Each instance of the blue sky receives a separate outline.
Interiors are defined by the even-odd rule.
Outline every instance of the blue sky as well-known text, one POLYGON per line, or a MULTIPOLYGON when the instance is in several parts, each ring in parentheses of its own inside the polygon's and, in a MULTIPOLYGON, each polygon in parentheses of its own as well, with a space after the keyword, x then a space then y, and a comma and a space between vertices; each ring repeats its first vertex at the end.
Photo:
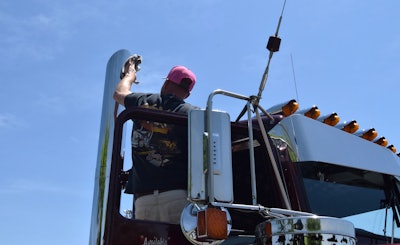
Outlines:
MULTIPOLYGON (((0 103, 0 244, 88 244, 93 190, 105 72, 108 59, 118 49, 127 49, 143 56, 142 70, 137 74, 141 84, 134 88, 143 91, 159 91, 165 75, 174 64, 186 65, 196 73, 198 82, 188 101, 204 108, 209 93, 218 88, 246 95, 256 95, 267 61, 268 53, 265 48, 269 36, 275 33, 283 1, 241 1, 205 0, 201 1, 167 0, 142 1, 130 0, 98 1, 58 0, 9 0, 0 2, 0 72, 1 76, 0 103)), ((357 120, 361 128, 375 127, 378 133, 400 149, 400 139, 398 109, 398 96, 400 89, 400 14, 400 0, 377 1, 335 0, 312 1, 287 0, 279 35, 282 39, 280 51, 274 54, 261 104, 266 108, 293 98, 298 100, 302 109, 316 104, 324 115, 336 111, 344 121, 357 120)), ((222 102, 214 106, 228 111, 234 119, 243 107, 242 102, 222 102)))

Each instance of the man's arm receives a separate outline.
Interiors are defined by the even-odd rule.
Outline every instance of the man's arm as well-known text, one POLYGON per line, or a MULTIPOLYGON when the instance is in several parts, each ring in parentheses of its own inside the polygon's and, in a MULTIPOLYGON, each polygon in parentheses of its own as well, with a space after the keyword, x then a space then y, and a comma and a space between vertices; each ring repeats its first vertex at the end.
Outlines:
POLYGON ((128 69, 128 71, 118 84, 114 92, 113 97, 116 102, 124 106, 124 100, 127 95, 132 93, 131 90, 132 83, 136 80, 136 71, 134 67, 134 65, 130 65, 128 69))

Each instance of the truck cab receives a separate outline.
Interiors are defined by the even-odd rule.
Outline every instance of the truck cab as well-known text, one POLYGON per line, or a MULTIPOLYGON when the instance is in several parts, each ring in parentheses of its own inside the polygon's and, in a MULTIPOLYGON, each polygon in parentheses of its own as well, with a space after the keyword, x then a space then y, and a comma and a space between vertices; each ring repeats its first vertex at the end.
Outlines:
POLYGON ((342 124, 334 114, 322 118, 315 107, 301 110, 294 99, 265 110, 259 105, 254 105, 251 97, 221 90, 211 91, 205 109, 191 111, 188 116, 144 108, 118 109, 110 99, 118 78, 116 74, 123 61, 130 53, 124 49, 115 53, 108 64, 99 145, 99 152, 96 173, 90 240, 90 244, 124 245, 133 244, 309 244, 383 244, 400 242, 394 231, 399 226, 400 192, 400 159, 393 146, 387 147, 384 140, 374 137, 373 130, 357 130, 357 123, 342 124), (133 119, 147 120, 180 125, 188 129, 188 199, 190 203, 182 212, 181 225, 134 219, 134 196, 125 194, 124 190, 129 174, 129 137, 130 131, 129 122, 133 119), (244 101, 245 120, 239 116, 235 120, 226 112, 213 108, 213 98, 217 95, 232 97, 244 101), (385 231, 385 235, 378 235, 364 229, 362 224, 375 222, 385 231), (386 214, 383 219, 377 220, 368 214, 379 211, 386 214))

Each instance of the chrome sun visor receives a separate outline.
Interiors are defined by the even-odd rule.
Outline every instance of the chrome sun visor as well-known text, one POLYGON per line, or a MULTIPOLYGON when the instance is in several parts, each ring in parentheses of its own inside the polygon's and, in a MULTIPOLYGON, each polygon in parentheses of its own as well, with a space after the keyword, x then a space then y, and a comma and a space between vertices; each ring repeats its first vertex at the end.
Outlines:
POLYGON ((269 131, 269 135, 278 147, 283 144, 288 146, 290 153, 291 160, 294 162, 322 162, 382 173, 391 175, 400 176, 400 158, 390 150, 386 148, 357 136, 320 122, 298 114, 295 114, 285 118, 269 131))

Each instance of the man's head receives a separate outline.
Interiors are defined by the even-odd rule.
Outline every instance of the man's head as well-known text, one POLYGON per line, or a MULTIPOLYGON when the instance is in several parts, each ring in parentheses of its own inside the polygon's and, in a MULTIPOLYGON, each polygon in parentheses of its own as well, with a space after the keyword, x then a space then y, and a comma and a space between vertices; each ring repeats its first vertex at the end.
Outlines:
POLYGON ((187 68, 183 66, 174 66, 170 71, 166 78, 166 80, 161 90, 162 95, 163 94, 173 94, 182 99, 188 97, 196 82, 196 77, 194 73, 187 68))

